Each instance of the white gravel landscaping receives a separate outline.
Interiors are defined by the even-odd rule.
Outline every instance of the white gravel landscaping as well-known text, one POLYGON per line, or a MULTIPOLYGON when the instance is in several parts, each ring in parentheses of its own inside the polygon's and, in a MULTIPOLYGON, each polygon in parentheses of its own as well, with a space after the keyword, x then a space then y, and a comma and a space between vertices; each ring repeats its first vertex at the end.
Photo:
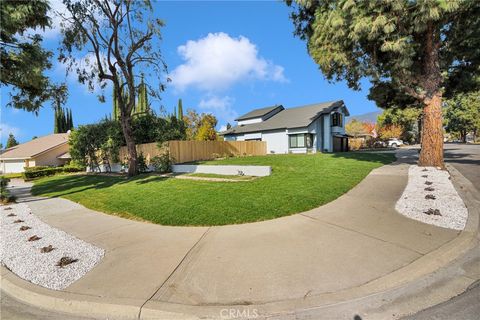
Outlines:
POLYGON ((426 223, 441 227, 459 230, 463 230, 467 221, 468 211, 465 205, 452 184, 448 171, 438 169, 434 167, 420 167, 416 165, 412 165, 409 169, 409 174, 408 183, 400 199, 397 201, 395 209, 400 213, 410 218, 426 223))
POLYGON ((1 206, 0 211, 0 224, 1 228, 0 249, 1 263, 18 276, 33 283, 50 289, 61 290, 67 287, 74 282, 79 279, 100 262, 104 255, 104 250, 76 238, 43 222, 33 214, 28 206, 23 203, 1 206), (62 257, 68 257, 79 260, 63 267, 56 266, 62 257), (41 253, 41 248, 50 246, 54 247, 52 251, 45 253, 41 253), (34 241, 27 241, 35 235, 41 239, 34 241), (27 226, 31 229, 20 231, 21 226, 27 226), (23 220, 23 222, 15 223, 16 220, 23 220), (8 216, 12 213, 16 216, 8 216))

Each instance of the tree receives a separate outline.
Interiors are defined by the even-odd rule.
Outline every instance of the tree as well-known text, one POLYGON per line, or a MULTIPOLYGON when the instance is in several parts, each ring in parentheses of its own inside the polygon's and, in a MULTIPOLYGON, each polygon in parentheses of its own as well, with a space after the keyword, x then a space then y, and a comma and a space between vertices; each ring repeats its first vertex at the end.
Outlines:
MULTIPOLYGON (((443 87, 448 93, 456 90, 476 88, 480 85, 480 56, 477 49, 480 45, 480 1, 422 1, 390 0, 379 3, 379 1, 299 0, 292 18, 296 28, 296 35, 306 40, 309 53, 328 80, 345 80, 352 89, 360 89, 360 80, 366 76, 372 83, 371 93, 379 93, 379 88, 387 88, 387 92, 397 101, 412 99, 420 104, 423 110, 422 143, 419 165, 444 167, 443 158, 442 98, 443 87), (461 73, 469 79, 469 86, 465 86, 463 81, 458 80, 461 73)), ((287 0, 287 4, 292 4, 292 0, 287 0)))
POLYGON ((184 118, 186 129, 186 139, 189 140, 196 140, 197 133, 200 126, 201 120, 201 118, 196 111, 192 109, 187 109, 187 114, 184 118))
POLYGON ((401 126, 397 125, 388 125, 381 127, 379 125, 378 131, 379 137, 384 140, 387 140, 393 138, 398 138, 402 135, 404 130, 401 126))
POLYGON ((147 87, 144 81, 144 77, 142 76, 138 91, 138 102, 134 111, 134 114, 142 114, 149 113, 150 109, 148 101, 148 96, 147 87))
POLYGON ((213 141, 217 140, 218 137, 215 128, 217 124, 217 120, 216 117, 211 114, 202 114, 199 126, 198 125, 198 130, 195 138, 199 141, 213 141))
POLYGON ((65 133, 73 129, 73 118, 71 109, 65 109, 60 107, 56 107, 55 109, 54 116, 54 133, 65 133))
POLYGON ((12 86, 11 101, 6 105, 33 112, 37 112, 44 102, 61 93, 60 88, 51 83, 44 71, 51 68, 51 52, 42 48, 42 37, 38 34, 34 34, 34 30, 43 29, 50 26, 50 20, 47 14, 49 7, 47 0, 29 1, 5 0, 0 2, 0 85, 12 86))
POLYGON ((113 84, 123 134, 126 141, 128 153, 128 176, 137 175, 137 154, 132 129, 132 113, 135 107, 138 86, 136 86, 138 70, 148 70, 159 79, 159 88, 150 92, 156 96, 165 89, 161 81, 161 73, 167 70, 160 51, 160 30, 164 22, 152 16, 152 7, 149 0, 142 1, 120 0, 115 1, 103 0, 64 0, 69 15, 61 14, 65 24, 62 29, 63 39, 59 59, 68 64, 68 69, 77 71, 79 82, 87 84, 92 91, 96 82, 100 80, 100 87, 104 89, 108 81, 113 84), (94 64, 89 66, 82 66, 75 56, 75 51, 88 51, 92 53, 94 64), (122 95, 125 89, 126 95, 122 95))
POLYGON ((19 144, 19 142, 17 141, 12 133, 9 133, 9 136, 6 143, 6 149, 13 147, 19 144))
POLYGON ((466 137, 469 132, 473 132, 474 140, 480 130, 480 91, 467 94, 459 94, 455 97, 446 101, 445 116, 446 131, 450 133, 459 133, 462 142, 466 142, 466 137))
POLYGON ((346 133, 353 136, 355 138, 356 138, 360 135, 368 134, 367 130, 366 132, 364 123, 361 122, 356 119, 353 119, 347 123, 345 127, 346 133))
POLYGON ((397 125, 402 127, 404 131, 401 137, 403 140, 411 142, 418 142, 420 137, 421 109, 413 107, 408 107, 404 108, 395 108, 385 109, 382 114, 378 116, 377 122, 380 127, 391 125, 397 125))
POLYGON ((184 118, 183 112, 183 108, 182 99, 179 99, 178 102, 178 117, 177 117, 178 119, 183 121, 183 116, 184 118))

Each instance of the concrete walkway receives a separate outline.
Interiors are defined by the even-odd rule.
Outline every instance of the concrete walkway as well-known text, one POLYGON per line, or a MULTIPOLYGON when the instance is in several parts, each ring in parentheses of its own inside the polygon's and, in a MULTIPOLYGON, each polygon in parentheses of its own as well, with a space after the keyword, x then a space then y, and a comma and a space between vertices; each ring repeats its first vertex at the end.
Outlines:
MULTIPOLYGON (((2 269, 3 277, 26 290, 33 291, 37 295, 43 295, 79 302, 71 305, 64 311, 84 310, 82 302, 102 305, 101 311, 88 315, 134 318, 225 318, 222 310, 228 307, 265 316, 287 314, 293 310, 301 310, 363 296, 402 285, 439 267, 469 247, 476 231, 459 232, 427 225, 407 218, 397 213, 394 207, 407 182, 408 164, 398 162, 374 170, 359 185, 343 196, 325 206, 303 213, 264 222, 216 227, 169 227, 133 221, 92 211, 68 200, 57 198, 37 198, 29 195, 30 184, 18 181, 12 181, 12 191, 30 206, 34 214, 47 223, 106 250, 106 255, 99 265, 63 292, 53 292, 27 283, 2 269)), ((62 308, 58 300, 54 307, 62 308)))

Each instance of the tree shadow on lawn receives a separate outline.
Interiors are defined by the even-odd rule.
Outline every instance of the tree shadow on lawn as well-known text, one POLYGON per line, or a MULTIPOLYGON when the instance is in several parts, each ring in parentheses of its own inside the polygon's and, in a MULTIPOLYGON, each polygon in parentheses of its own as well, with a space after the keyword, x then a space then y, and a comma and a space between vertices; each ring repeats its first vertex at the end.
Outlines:
POLYGON ((333 158, 339 158, 350 159, 365 162, 372 162, 384 165, 391 164, 396 161, 395 153, 375 152, 373 151, 369 152, 354 151, 356 152, 344 152, 332 153, 333 158))
POLYGON ((98 190, 107 188, 118 185, 134 182, 138 184, 144 184, 146 183, 163 181, 168 179, 168 177, 155 176, 149 179, 152 175, 150 174, 143 174, 130 178, 123 176, 117 176, 97 175, 85 174, 83 175, 71 175, 67 176, 62 179, 53 179, 41 182, 40 184, 35 184, 32 189, 32 194, 36 195, 56 193, 50 197, 60 197, 82 192, 93 189, 98 190))

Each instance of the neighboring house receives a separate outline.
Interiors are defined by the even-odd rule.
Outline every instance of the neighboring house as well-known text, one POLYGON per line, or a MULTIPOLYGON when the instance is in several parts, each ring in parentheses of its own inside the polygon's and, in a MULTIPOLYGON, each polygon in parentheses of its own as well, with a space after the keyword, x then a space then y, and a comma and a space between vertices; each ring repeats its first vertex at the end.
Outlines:
POLYGON ((5 150, 0 154, 0 169, 1 173, 17 173, 25 171, 24 167, 43 166, 56 166, 65 164, 70 160, 68 138, 68 133, 61 133, 59 134, 53 134, 37 138, 27 142, 5 150))
POLYGON ((348 151, 348 136, 344 133, 345 117, 349 116, 349 112, 342 100, 330 102, 320 103, 299 107, 286 109, 281 105, 258 109, 252 111, 236 119, 237 125, 221 133, 226 141, 246 141, 250 140, 267 141, 267 153, 295 153, 318 152, 333 152, 348 151))

